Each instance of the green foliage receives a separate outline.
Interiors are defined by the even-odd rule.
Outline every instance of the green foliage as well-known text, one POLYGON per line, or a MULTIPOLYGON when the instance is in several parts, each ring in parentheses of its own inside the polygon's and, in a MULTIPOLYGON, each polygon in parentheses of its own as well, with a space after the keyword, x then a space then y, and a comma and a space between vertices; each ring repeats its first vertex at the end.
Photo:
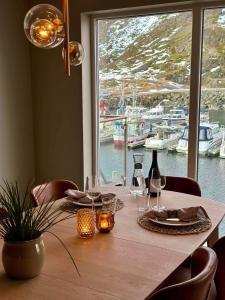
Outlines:
POLYGON ((71 217, 71 215, 63 215, 63 211, 58 207, 54 205, 54 201, 49 202, 44 204, 44 203, 37 207, 33 207, 33 202, 30 195, 30 186, 27 186, 26 192, 22 192, 19 187, 17 182, 13 183, 9 183, 8 181, 4 181, 4 185, 0 185, 0 204, 1 212, 5 212, 0 215, 0 237, 7 241, 25 241, 34 239, 38 237, 43 233, 50 229, 51 227, 60 222, 71 217))

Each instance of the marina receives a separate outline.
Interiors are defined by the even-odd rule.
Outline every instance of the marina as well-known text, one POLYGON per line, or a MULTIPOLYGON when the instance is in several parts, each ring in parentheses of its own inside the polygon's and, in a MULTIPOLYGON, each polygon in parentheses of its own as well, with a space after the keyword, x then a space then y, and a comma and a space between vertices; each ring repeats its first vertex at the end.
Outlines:
MULTIPOLYGON (((188 124, 189 116, 187 110, 180 108, 176 108, 170 109, 168 113, 163 113, 165 110, 162 105, 157 105, 157 106, 148 110, 147 108, 139 106, 124 106, 117 110, 117 115, 114 115, 117 119, 113 121, 113 115, 104 115, 104 123, 100 123, 99 130, 100 144, 113 142, 115 146, 123 146, 125 139, 125 133, 124 129, 125 125, 125 118, 127 123, 127 147, 133 149, 143 147, 147 149, 153 149, 162 150, 166 149, 170 153, 177 153, 188 154, 188 148, 189 126, 188 124), (121 111, 124 113, 120 115, 121 111)), ((199 153, 200 155, 213 157, 218 156, 221 158, 225 158, 225 139, 224 135, 225 129, 225 125, 220 123, 219 121, 216 122, 210 121, 208 109, 201 109, 200 114, 199 137, 199 153)))

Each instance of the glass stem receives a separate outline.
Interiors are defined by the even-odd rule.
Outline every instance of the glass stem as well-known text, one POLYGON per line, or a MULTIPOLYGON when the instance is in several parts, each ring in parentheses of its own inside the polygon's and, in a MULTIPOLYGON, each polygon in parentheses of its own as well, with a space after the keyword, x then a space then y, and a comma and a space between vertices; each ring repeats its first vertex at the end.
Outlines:
POLYGON ((92 197, 92 209, 94 213, 94 199, 92 197))
POLYGON ((157 209, 159 212, 159 188, 157 188, 157 209))

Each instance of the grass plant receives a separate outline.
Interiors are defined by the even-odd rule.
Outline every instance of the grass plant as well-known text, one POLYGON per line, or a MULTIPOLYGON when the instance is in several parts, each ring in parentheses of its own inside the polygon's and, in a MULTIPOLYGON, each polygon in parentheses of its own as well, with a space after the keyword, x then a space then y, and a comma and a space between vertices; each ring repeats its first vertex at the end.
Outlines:
POLYGON ((69 255, 79 275, 79 271, 72 256, 65 245, 59 237, 48 230, 58 223, 74 216, 74 213, 66 213, 61 210, 59 206, 55 205, 55 201, 51 201, 41 204, 36 208, 30 194, 30 185, 28 185, 24 193, 22 192, 17 182, 12 183, 5 181, 0 186, 0 238, 4 239, 4 241, 9 242, 27 241, 35 239, 39 237, 46 232, 50 233, 56 237, 61 243, 69 255))

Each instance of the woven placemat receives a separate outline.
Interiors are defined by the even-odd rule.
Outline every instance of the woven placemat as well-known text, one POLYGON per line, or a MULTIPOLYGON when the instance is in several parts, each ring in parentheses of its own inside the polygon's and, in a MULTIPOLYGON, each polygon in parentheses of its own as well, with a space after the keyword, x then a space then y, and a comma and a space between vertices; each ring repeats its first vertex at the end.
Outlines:
POLYGON ((144 214, 137 219, 138 224, 143 228, 147 230, 159 233, 173 235, 179 235, 196 234, 201 233, 210 229, 212 225, 210 218, 208 216, 202 217, 200 222, 196 224, 187 226, 170 226, 157 224, 153 222, 149 219, 149 217, 144 214))
MULTIPOLYGON (((86 206, 82 205, 82 206, 76 204, 72 201, 67 200, 60 206, 61 210, 66 211, 71 213, 72 212, 76 213, 78 209, 85 208, 91 208, 90 206, 86 206)), ((104 205, 104 207, 100 206, 95 208, 96 211, 100 210, 104 209, 103 208, 108 210, 113 211, 114 207, 114 201, 107 205, 104 205)), ((124 207, 124 203, 121 199, 117 198, 116 209, 116 211, 120 210, 124 207)))

